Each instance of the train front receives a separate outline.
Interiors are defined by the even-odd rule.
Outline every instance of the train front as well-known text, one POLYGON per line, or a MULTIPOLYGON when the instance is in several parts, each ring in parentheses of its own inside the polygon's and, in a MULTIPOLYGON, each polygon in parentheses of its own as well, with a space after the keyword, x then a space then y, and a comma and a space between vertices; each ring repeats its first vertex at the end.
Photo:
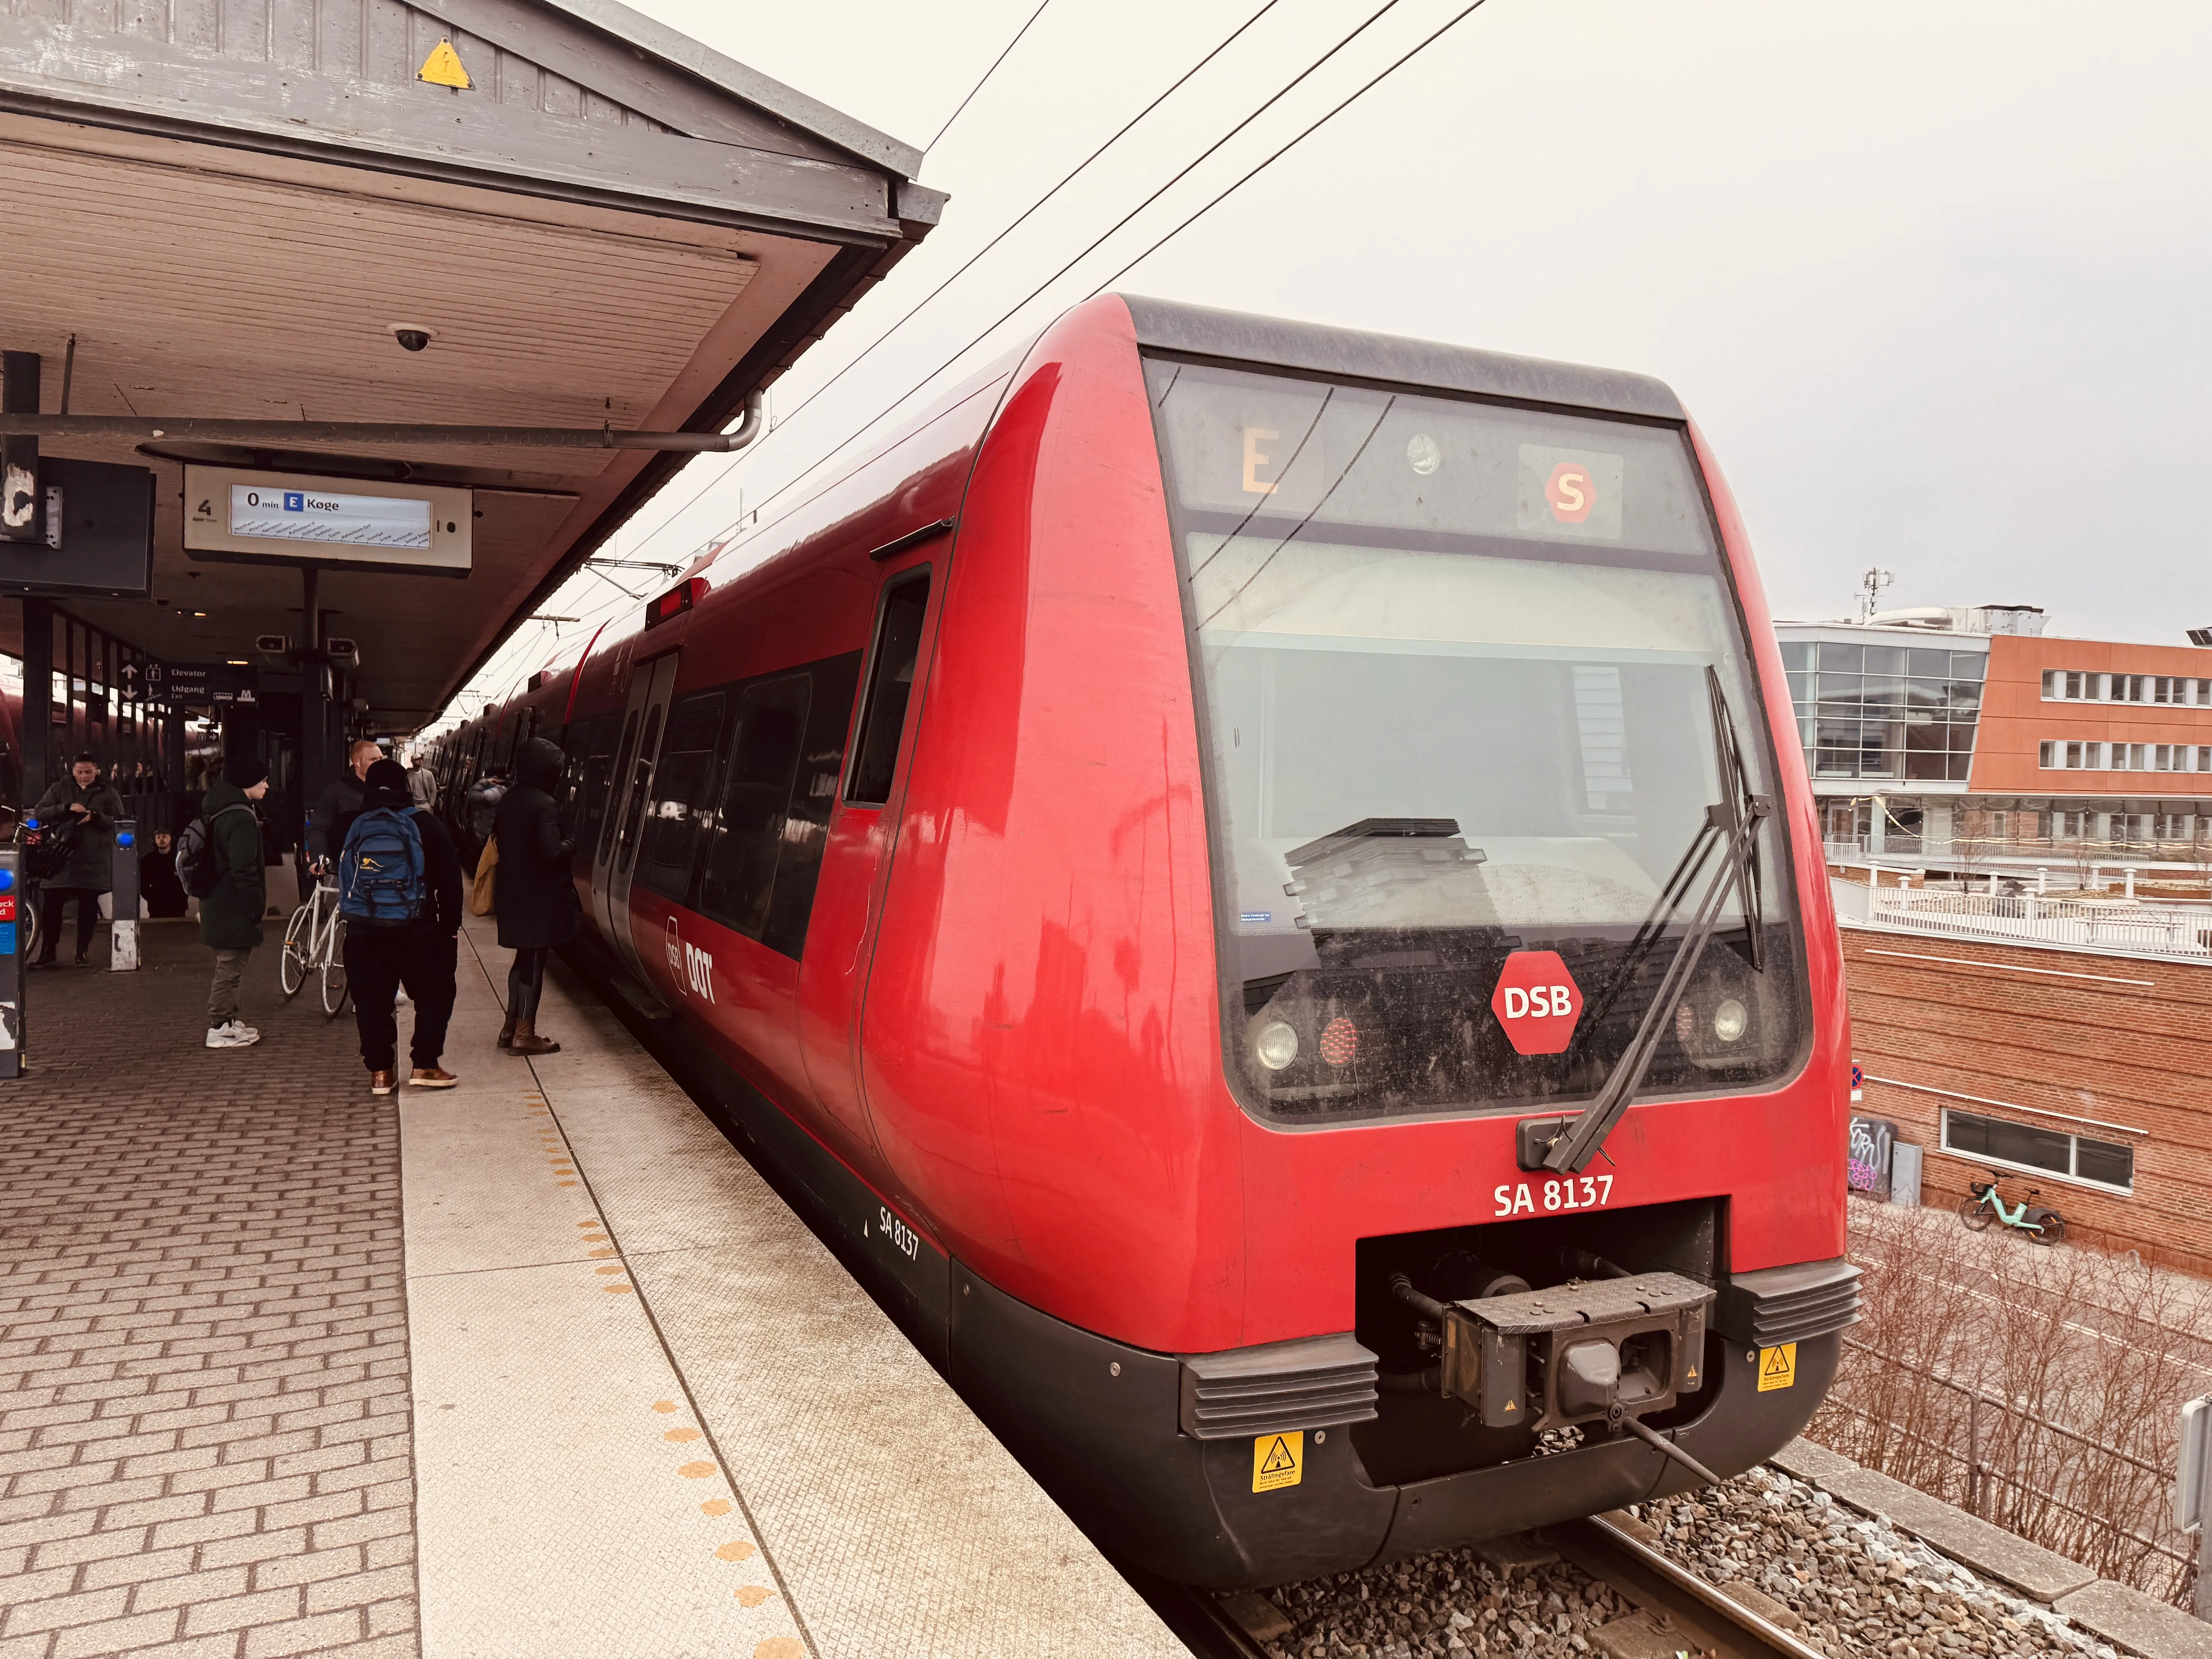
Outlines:
MULTIPOLYGON (((1203 1316, 1127 1348, 1064 1331, 1065 1361, 1028 1358, 1019 1437, 1102 1534, 1171 1573, 1217 1585, 1277 1582, 1581 1516, 1746 1468, 1800 1431, 1832 1375, 1858 1292, 1843 1255, 1844 1041, 1836 949, 1807 787, 1769 624, 1731 505, 1673 396, 1652 381, 1131 301, 1175 565, 1208 836, 1218 1065, 1239 1126, 1193 1179, 1243 1219, 1237 1261, 1212 1261, 1227 1322, 1203 1316)), ((1099 1294, 1064 1316, 1097 1330, 1133 1325, 1099 1294)))

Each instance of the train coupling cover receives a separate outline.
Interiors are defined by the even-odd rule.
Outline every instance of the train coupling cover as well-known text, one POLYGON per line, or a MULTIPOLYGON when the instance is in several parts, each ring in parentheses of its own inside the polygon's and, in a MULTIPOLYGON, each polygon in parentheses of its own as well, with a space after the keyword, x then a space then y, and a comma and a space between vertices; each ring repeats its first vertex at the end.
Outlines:
POLYGON ((1474 1406, 1486 1426, 1541 1430, 1598 1419, 1611 1423, 1666 1409, 1680 1395, 1702 1390, 1706 1312, 1716 1297, 1712 1289, 1672 1272, 1654 1272, 1445 1304, 1442 1320, 1441 1395, 1474 1406))

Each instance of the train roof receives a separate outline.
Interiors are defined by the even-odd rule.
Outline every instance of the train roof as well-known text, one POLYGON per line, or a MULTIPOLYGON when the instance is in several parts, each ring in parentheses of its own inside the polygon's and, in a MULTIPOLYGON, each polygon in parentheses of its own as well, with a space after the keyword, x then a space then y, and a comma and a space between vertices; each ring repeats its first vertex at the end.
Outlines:
POLYGON ((1652 377, 1421 340, 1124 295, 1140 346, 1237 362, 1260 363, 1322 375, 1380 380, 1550 406, 1595 410, 1670 422, 1686 422, 1686 412, 1668 386, 1652 377))

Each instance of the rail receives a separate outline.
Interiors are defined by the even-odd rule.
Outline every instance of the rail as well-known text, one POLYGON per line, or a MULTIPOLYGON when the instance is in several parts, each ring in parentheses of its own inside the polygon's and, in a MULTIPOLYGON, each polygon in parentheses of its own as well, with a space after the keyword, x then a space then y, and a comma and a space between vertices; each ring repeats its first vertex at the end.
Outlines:
POLYGON ((1865 920, 1873 926, 1936 935, 2125 951, 2193 960, 2212 960, 2212 918, 2197 909, 2051 898, 2033 894, 2000 896, 1875 886, 1865 894, 1865 920))
POLYGON ((1822 1653, 1636 1535, 1634 1518, 1617 1512, 1550 1526, 1543 1532, 1565 1558, 1642 1608, 1663 1610, 1678 1626, 1704 1640, 1686 1645, 1708 1648, 1729 1659, 1826 1659, 1822 1653))

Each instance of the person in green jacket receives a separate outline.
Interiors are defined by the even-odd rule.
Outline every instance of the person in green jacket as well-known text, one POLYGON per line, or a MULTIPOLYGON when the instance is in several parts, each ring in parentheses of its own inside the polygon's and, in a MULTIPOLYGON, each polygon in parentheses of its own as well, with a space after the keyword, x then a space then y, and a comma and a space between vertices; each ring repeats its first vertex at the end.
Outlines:
POLYGON ((241 753, 225 761, 222 780, 209 787, 203 804, 210 848, 218 875, 214 889, 200 902, 200 930, 203 942, 213 950, 215 964, 209 1000, 206 1046, 210 1048, 241 1048, 258 1042, 261 1034, 240 1018, 240 986, 251 951, 263 942, 262 919, 267 902, 261 825, 251 803, 263 799, 269 789, 269 768, 255 756, 241 753))

